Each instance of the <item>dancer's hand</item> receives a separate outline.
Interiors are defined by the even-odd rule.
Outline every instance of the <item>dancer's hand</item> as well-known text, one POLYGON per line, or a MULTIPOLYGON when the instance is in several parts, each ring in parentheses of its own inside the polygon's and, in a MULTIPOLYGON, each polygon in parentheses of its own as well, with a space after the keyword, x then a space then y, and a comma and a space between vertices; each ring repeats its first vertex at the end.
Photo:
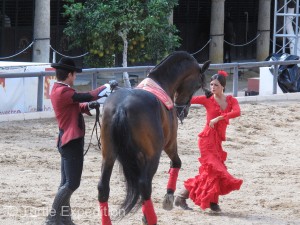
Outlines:
POLYGON ((212 128, 214 128, 214 125, 221 120, 225 119, 224 118, 223 116, 219 116, 213 119, 209 122, 209 126, 212 128))
POLYGON ((215 118, 211 120, 210 119, 209 126, 212 128, 214 128, 214 126, 219 120, 217 116, 216 118, 215 118))

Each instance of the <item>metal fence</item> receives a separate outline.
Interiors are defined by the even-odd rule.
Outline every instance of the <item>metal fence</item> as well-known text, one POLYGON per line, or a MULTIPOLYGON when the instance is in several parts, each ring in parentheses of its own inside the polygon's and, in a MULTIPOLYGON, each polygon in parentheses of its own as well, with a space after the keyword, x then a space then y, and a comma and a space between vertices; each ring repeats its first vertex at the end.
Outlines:
MULTIPOLYGON (((300 60, 292 60, 288 61, 273 61, 253 62, 237 63, 215 64, 210 64, 209 70, 229 69, 233 69, 233 96, 238 96, 239 74, 239 69, 245 69, 263 67, 273 67, 273 94, 277 94, 277 85, 278 69, 280 65, 289 65, 300 64, 300 60)), ((123 72, 136 75, 140 73, 141 77, 146 76, 149 72, 154 66, 139 66, 137 67, 126 67, 104 68, 83 69, 83 72, 77 75, 79 77, 83 76, 90 77, 91 82, 91 86, 93 89, 98 86, 99 76, 103 79, 109 80, 121 78, 123 72)), ((37 97, 37 111, 43 111, 43 92, 44 84, 43 79, 46 76, 54 76, 56 71, 42 71, 40 72, 33 72, 11 73, 0 73, 0 78, 17 78, 36 77, 38 78, 37 97)))

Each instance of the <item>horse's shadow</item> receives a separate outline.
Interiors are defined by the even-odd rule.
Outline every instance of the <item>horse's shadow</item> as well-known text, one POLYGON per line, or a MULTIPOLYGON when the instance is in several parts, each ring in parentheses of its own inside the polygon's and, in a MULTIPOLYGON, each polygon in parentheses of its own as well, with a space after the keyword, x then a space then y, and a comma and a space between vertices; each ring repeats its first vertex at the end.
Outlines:
POLYGON ((242 218, 246 219, 251 217, 248 214, 244 213, 244 214, 240 212, 214 212, 210 211, 208 212, 204 212, 204 214, 211 216, 220 217, 237 218, 241 219, 242 218))
POLYGON ((238 219, 247 221, 252 223, 252 222, 256 224, 256 223, 263 224, 295 224, 291 221, 287 221, 286 219, 284 222, 282 218, 280 218, 272 217, 261 214, 254 213, 240 212, 217 212, 207 211, 203 212, 202 210, 201 214, 204 214, 208 216, 219 217, 226 217, 230 219, 238 219))

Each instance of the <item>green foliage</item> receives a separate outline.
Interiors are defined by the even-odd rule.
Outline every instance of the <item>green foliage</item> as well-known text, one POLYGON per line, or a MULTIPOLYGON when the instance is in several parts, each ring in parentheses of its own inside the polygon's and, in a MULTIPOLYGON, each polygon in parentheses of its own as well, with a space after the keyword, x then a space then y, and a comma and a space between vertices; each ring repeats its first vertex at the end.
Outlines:
POLYGON ((114 56, 122 54, 124 47, 123 39, 119 35, 120 32, 127 34, 128 46, 128 60, 131 65, 144 62, 154 62, 160 60, 172 51, 179 47, 179 38, 177 35, 177 28, 173 25, 169 24, 169 18, 173 9, 177 4, 179 0, 89 0, 84 3, 77 3, 73 0, 66 0, 64 16, 67 16, 69 19, 66 27, 64 33, 71 38, 72 47, 79 47, 90 52, 88 59, 88 65, 99 66, 114 66, 114 56))

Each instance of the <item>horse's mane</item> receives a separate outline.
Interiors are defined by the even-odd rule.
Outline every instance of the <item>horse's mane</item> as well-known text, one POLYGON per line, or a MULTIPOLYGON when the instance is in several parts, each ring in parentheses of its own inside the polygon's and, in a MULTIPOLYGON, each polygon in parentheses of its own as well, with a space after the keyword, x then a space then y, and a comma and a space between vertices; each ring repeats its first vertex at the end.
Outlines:
POLYGON ((165 58, 151 70, 149 74, 150 74, 154 75, 158 73, 158 71, 163 70, 168 71, 168 68, 173 65, 179 65, 179 62, 185 59, 191 61, 196 61, 196 59, 186 51, 176 51, 172 53, 165 58))

